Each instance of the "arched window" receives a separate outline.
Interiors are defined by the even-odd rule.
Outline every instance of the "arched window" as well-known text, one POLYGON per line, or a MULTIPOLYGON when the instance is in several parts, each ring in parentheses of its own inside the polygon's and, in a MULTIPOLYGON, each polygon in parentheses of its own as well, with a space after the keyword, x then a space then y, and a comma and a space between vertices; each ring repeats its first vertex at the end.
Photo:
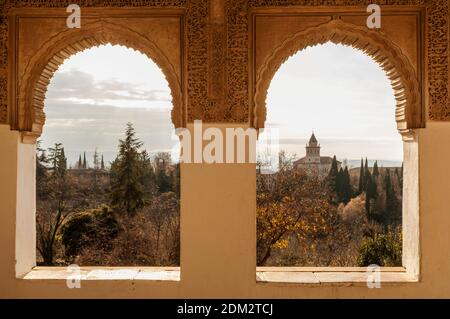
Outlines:
MULTIPOLYGON (((404 146, 396 125, 396 103, 392 86, 385 72, 372 58, 349 46, 329 42, 304 49, 290 57, 279 69, 271 81, 266 100, 267 112, 265 127, 270 130, 278 130, 280 155, 271 157, 279 159, 277 167, 269 170, 257 170, 257 266, 338 267, 366 267, 373 264, 394 267, 406 267, 411 265, 411 257, 402 255, 402 247, 409 251, 408 244, 402 243, 402 238, 411 238, 416 229, 405 231, 405 224, 403 216, 414 215, 414 204, 404 207, 404 186, 414 181, 404 181, 404 161, 408 163, 408 169, 413 170, 418 167, 410 165, 416 154, 410 146, 405 146, 407 158, 403 154, 404 146), (306 154, 305 145, 314 150, 306 154)), ((408 225, 412 217, 406 217, 408 225)))
POLYGON ((152 60, 140 52, 121 46, 108 44, 90 48, 73 55, 62 64, 52 78, 45 97, 44 105, 46 119, 37 149, 36 203, 37 233, 37 263, 44 265, 62 265, 77 264, 81 266, 179 266, 180 222, 179 216, 180 172, 178 161, 179 148, 171 119, 172 105, 171 91, 162 71, 152 60))

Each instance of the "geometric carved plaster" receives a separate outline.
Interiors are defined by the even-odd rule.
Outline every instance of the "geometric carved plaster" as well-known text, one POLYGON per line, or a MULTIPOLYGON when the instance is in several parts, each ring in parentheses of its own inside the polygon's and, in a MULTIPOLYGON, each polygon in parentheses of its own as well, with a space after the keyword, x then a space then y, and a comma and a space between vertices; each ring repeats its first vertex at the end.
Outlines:
POLYGON ((181 81, 170 61, 154 42, 136 31, 114 23, 100 20, 89 24, 85 24, 79 29, 66 29, 50 39, 34 54, 27 64, 18 94, 17 129, 39 136, 45 121, 44 102, 47 88, 54 73, 65 60, 71 56, 86 49, 104 44, 121 45, 139 51, 155 62, 161 69, 170 87, 172 98, 172 120, 176 128, 183 126, 183 99, 181 81))
MULTIPOLYGON (((181 81, 183 89, 182 122, 200 119, 206 122, 254 122, 253 105, 254 92, 249 92, 249 87, 254 86, 249 77, 252 67, 249 63, 249 19, 251 10, 259 8, 298 8, 303 7, 338 8, 362 8, 372 3, 392 6, 402 10, 425 8, 426 17, 425 56, 420 66, 426 73, 425 82, 421 83, 422 88, 426 88, 426 97, 422 97, 427 103, 428 119, 450 121, 449 82, 449 0, 219 0, 225 7, 224 25, 219 29, 224 31, 216 32, 217 28, 212 28, 208 20, 210 11, 209 1, 201 0, 156 0, 152 1, 134 0, 80 0, 76 2, 83 8, 114 8, 125 11, 130 8, 155 9, 171 9, 184 10, 185 24, 185 41, 181 48, 186 60, 181 81), (217 78, 210 75, 222 73, 223 77, 217 78), (208 89, 214 88, 213 96, 208 94, 208 89), (216 96, 223 97, 221 103, 217 102, 216 96)), ((10 10, 16 8, 65 8, 71 1, 34 0, 0 1, 0 123, 10 123, 13 129, 17 129, 17 117, 14 113, 18 107, 6 99, 11 93, 10 75, 7 70, 11 70, 10 66, 11 46, 9 46, 8 17, 10 10)), ((174 100, 176 92, 172 92, 174 100)), ((166 70, 164 75, 169 76, 166 70)), ((418 126, 414 123, 409 125, 418 126)))
POLYGON ((421 93, 418 80, 413 66, 408 59, 394 43, 390 41, 379 32, 344 22, 338 18, 296 33, 284 40, 266 59, 262 65, 257 71, 256 75, 253 114, 253 127, 258 128, 263 128, 266 116, 266 97, 271 80, 281 65, 292 55, 308 47, 329 42, 350 46, 361 51, 372 58, 384 70, 392 85, 396 102, 396 116, 397 126, 400 133, 405 133, 411 129, 423 127, 421 100, 421 93))

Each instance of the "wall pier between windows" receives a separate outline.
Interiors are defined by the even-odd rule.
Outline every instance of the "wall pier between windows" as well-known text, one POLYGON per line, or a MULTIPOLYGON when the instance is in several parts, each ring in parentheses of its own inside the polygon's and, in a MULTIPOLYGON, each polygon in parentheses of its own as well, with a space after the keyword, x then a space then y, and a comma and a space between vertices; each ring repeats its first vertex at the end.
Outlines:
POLYGON ((447 166, 450 152, 444 145, 450 145, 450 124, 430 122, 425 129, 418 131, 420 200, 420 224, 421 246, 420 281, 415 283, 384 283, 381 289, 368 289, 364 283, 336 283, 308 284, 256 283, 254 247, 255 240, 254 197, 255 166, 248 164, 221 164, 217 165, 201 164, 187 164, 182 166, 182 220, 181 281, 129 280, 83 280, 81 289, 68 289, 65 280, 53 280, 49 279, 27 280, 15 278, 15 215, 18 211, 17 203, 23 196, 18 197, 17 186, 19 171, 25 169, 26 161, 15 164, 20 146, 20 136, 5 126, 0 126, 0 145, 3 153, 0 159, 0 183, 3 190, 0 195, 0 208, 1 214, 0 237, 3 244, 1 252, 0 295, 6 297, 135 297, 143 298, 164 297, 182 298, 187 297, 285 297, 300 298, 323 297, 333 298, 342 297, 448 297, 448 287, 450 283, 446 274, 450 266, 450 235, 447 228, 450 223, 446 198, 450 187, 450 171, 447 166))

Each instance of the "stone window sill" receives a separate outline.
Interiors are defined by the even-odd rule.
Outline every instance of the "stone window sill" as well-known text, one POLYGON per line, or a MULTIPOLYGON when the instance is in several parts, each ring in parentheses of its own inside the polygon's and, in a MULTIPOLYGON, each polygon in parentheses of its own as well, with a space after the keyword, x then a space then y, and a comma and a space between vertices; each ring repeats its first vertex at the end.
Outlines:
MULTIPOLYGON (((374 276, 374 272, 368 272, 366 267, 339 267, 335 268, 331 267, 257 267, 256 276, 257 283, 303 284, 362 284, 366 285, 368 281, 374 276)), ((380 283, 409 283, 418 282, 418 277, 407 273, 406 269, 402 267, 382 267, 380 270, 380 283)))
POLYGON ((21 279, 28 280, 63 280, 79 278, 81 280, 114 280, 137 281, 141 280, 158 281, 180 281, 180 267, 80 267, 78 274, 66 267, 34 267, 31 271, 24 275, 21 279))

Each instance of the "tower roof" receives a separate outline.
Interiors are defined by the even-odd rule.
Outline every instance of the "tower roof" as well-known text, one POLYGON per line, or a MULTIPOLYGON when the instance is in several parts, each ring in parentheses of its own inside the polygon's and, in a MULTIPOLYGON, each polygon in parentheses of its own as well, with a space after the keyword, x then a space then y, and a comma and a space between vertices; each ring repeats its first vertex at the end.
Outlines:
POLYGON ((308 146, 311 146, 309 147, 313 146, 316 147, 314 146, 318 146, 318 142, 313 132, 312 134, 309 141, 308 146))

